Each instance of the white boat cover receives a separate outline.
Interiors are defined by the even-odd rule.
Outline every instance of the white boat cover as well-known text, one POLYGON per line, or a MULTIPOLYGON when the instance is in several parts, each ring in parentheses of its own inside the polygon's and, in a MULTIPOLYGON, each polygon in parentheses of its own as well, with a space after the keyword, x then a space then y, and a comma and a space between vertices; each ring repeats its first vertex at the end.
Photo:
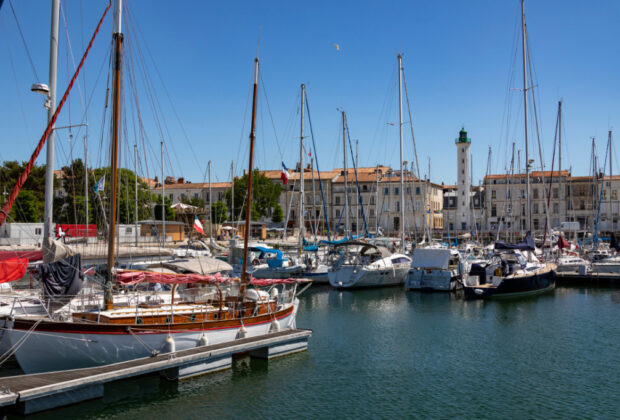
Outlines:
POLYGON ((416 248, 414 252, 411 267, 414 268, 431 268, 448 269, 451 252, 449 249, 427 248, 416 248))

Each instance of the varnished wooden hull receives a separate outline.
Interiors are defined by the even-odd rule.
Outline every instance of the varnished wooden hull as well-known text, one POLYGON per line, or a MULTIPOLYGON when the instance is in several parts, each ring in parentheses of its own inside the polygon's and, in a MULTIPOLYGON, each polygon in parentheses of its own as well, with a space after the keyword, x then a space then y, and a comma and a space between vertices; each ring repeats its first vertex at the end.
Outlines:
MULTIPOLYGON (((82 322, 58 322, 45 320, 38 324, 32 333, 27 333, 36 321, 15 319, 11 329, 7 330, 11 344, 15 344, 20 338, 29 335, 16 352, 16 357, 24 372, 31 373, 81 368, 119 362, 148 356, 155 352, 163 352, 170 351, 170 344, 165 341, 171 336, 176 351, 196 347, 206 340, 207 344, 215 344, 234 340, 238 337, 242 322, 238 319, 176 323, 166 325, 124 324, 109 324, 82 322)), ((294 328, 297 306, 297 302, 273 314, 264 314, 243 319, 243 325, 247 331, 245 336, 256 336, 269 333, 276 318, 281 329, 294 328)))

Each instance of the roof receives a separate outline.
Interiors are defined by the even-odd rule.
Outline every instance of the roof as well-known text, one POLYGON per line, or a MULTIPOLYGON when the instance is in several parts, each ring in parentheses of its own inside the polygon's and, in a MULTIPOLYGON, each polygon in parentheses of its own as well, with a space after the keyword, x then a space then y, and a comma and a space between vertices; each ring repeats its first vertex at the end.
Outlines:
MULTIPOLYGON (((484 179, 502 179, 511 178, 514 176, 514 178, 525 178, 527 174, 523 173, 517 174, 516 172, 513 176, 512 174, 495 174, 485 175, 484 179)), ((544 171, 544 176, 546 177, 556 176, 570 177, 571 175, 569 170, 562 170, 561 173, 558 171, 544 171)), ((535 178, 543 176, 543 171, 532 171, 530 174, 530 178, 535 178)))
MULTIPOLYGON (((316 180, 318 180, 319 174, 322 180, 326 179, 330 179, 337 175, 336 174, 335 171, 322 171, 320 172, 307 169, 304 172, 304 181, 308 181, 312 179, 313 175, 316 180)), ((282 169, 278 170, 269 170, 261 171, 259 172, 269 179, 276 180, 281 180, 282 169)), ((300 180, 300 171, 289 170, 289 180, 300 180)))
MULTIPOLYGON (((178 183, 174 184, 165 184, 165 190, 192 189, 209 189, 209 183, 178 183)), ((232 188, 232 182, 214 182, 210 184, 212 189, 223 188, 232 188)), ((159 186, 150 189, 157 191, 163 188, 159 186)))

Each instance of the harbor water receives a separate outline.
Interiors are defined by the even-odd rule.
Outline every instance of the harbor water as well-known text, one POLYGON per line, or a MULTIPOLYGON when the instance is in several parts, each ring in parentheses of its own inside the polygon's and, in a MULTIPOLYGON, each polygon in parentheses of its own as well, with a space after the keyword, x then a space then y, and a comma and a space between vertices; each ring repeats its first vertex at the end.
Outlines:
POLYGON ((468 301, 455 294, 405 292, 399 287, 367 290, 337 291, 328 287, 314 286, 301 297, 297 325, 314 330, 308 351, 269 362, 242 357, 235 361, 234 369, 178 383, 162 381, 156 375, 106 385, 105 398, 33 416, 44 418, 122 418, 143 419, 166 418, 470 418, 486 419, 567 418, 620 418, 620 289, 560 288, 543 296, 509 301, 468 301))

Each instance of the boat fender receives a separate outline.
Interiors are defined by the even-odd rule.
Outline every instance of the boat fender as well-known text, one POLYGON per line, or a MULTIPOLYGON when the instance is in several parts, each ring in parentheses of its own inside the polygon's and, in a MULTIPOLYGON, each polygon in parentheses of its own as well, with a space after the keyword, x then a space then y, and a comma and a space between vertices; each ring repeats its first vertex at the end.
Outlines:
POLYGON ((175 348, 176 348, 175 342, 171 335, 168 335, 165 341, 164 348, 164 352, 169 353, 175 352, 175 348))
POLYGON ((271 299, 276 300, 279 294, 279 293, 278 289, 275 287, 270 291, 270 295, 271 299))
POLYGON ((203 333, 200 337, 197 344, 198 347, 207 346, 208 344, 208 339, 206 335, 206 334, 203 333))
POLYGON ((280 325, 278 320, 274 318, 271 324, 270 328, 270 332, 276 332, 280 331, 280 325))
POLYGON ((245 338, 247 334, 247 330, 243 324, 242 324, 237 334, 237 339, 245 338))

